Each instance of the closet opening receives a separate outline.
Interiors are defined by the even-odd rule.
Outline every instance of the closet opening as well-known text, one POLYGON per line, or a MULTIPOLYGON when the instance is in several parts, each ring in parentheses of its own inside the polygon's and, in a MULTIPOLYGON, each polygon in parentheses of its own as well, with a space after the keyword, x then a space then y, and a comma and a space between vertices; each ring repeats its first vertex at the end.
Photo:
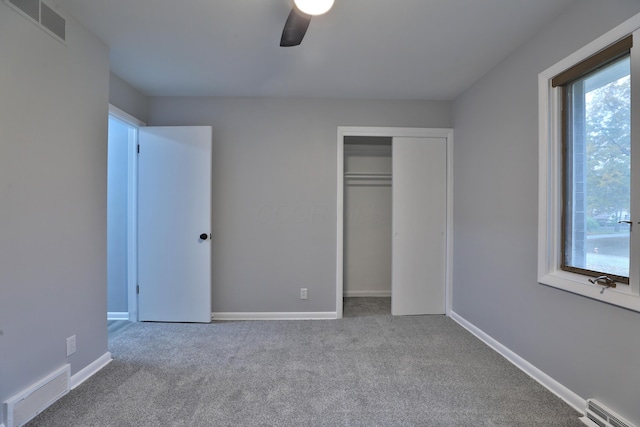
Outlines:
POLYGON ((344 173, 343 260, 343 304, 345 317, 362 316, 374 314, 391 314, 392 246, 392 138, 377 136, 344 136, 344 173))
POLYGON ((349 311, 351 305, 361 313, 373 310, 379 315, 382 309, 394 316, 436 314, 449 314, 451 307, 452 168, 453 136, 452 129, 438 128, 342 127, 338 128, 337 157, 336 317, 353 316, 349 311))

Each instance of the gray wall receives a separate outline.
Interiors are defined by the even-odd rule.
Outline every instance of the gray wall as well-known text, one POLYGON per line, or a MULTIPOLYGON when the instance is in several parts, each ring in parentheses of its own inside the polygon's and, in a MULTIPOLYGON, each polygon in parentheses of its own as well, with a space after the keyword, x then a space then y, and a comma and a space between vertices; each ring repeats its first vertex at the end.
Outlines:
MULTIPOLYGON (((0 403, 69 361, 73 374, 107 353, 106 296, 106 181, 109 54, 107 47, 72 20, 67 21, 67 47, 61 44, 4 4, 0 4, 0 189, 0 403), (66 358, 65 338, 75 334, 77 338, 77 353, 66 358)), ((5 416, 0 408, 0 420, 5 416)))
POLYGON ((108 132, 108 170, 107 193, 107 248, 108 312, 128 312, 128 286, 127 282, 128 252, 127 232, 128 208, 127 198, 128 194, 128 158, 129 126, 119 120, 110 118, 108 132))
POLYGON ((638 403, 640 376, 640 314, 537 284, 537 210, 538 185, 537 74, 640 11, 640 3, 634 0, 585 0, 576 2, 573 9, 560 17, 457 99, 454 104, 454 207, 453 310, 583 398, 597 398, 633 422, 640 424, 640 407, 638 403))
POLYGON ((384 126, 447 127, 451 126, 450 103, 443 102, 301 99, 227 98, 150 98, 149 125, 213 125, 213 216, 212 295, 214 312, 335 312, 337 130, 337 126, 384 126), (299 290, 302 286, 309 289, 309 300, 299 300, 299 290))
POLYGON ((115 74, 111 72, 109 82, 109 103, 126 112, 136 118, 144 122, 146 122, 148 118, 148 99, 145 95, 115 74))

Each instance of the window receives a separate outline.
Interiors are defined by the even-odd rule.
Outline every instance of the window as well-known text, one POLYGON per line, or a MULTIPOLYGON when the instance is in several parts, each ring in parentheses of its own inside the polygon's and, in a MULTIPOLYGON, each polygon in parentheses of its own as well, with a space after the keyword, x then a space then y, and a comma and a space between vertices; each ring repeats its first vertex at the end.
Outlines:
POLYGON ((606 276, 617 282, 629 284, 630 212, 630 181, 631 125, 630 118, 631 104, 630 57, 631 37, 627 37, 599 54, 598 63, 589 59, 578 64, 552 80, 552 85, 561 87, 563 195, 561 247, 562 252, 561 269, 593 276, 606 276), (584 62, 592 62, 585 71, 584 62))
POLYGON ((538 278, 541 283, 635 310, 640 311, 639 277, 640 273, 640 196, 640 180, 633 184, 632 171, 640 171, 640 139, 631 128, 640 116, 631 106, 640 103, 632 87, 637 71, 632 31, 640 26, 640 18, 634 18, 539 75, 540 103, 540 187, 538 278))

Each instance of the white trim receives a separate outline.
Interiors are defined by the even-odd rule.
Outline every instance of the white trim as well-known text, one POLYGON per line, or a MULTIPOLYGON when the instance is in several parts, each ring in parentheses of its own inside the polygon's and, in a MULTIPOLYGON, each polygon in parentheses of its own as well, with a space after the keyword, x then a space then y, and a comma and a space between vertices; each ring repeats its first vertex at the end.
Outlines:
POLYGON ((391 297, 391 290, 364 290, 360 291, 345 291, 343 295, 345 297, 391 297))
POLYGON ((107 319, 110 320, 129 320, 129 313, 127 312, 108 312, 107 315, 107 319))
MULTIPOLYGON (((632 85, 631 92, 632 105, 636 105, 636 101, 640 99, 640 84, 638 84, 640 75, 640 48, 636 42, 636 46, 631 48, 631 77, 635 83, 632 85)), ((637 273, 640 268, 640 236, 636 233, 631 237, 630 256, 630 269, 637 273)), ((631 196, 630 212, 636 217, 640 211, 640 186, 633 186, 631 196)), ((632 274, 630 275, 629 288, 633 294, 640 296, 640 278, 638 274, 632 274)), ((640 165, 640 150, 632 149, 631 156, 631 165, 640 165)), ((631 107, 631 123, 640 123, 640 109, 631 107)), ((631 142, 631 147, 637 147, 640 140, 638 132, 632 129, 631 142)), ((631 171, 631 183, 639 183, 640 169, 636 168, 631 171)), ((640 30, 636 30, 633 34, 633 39, 637 41, 640 40, 640 30)))
POLYGON ((71 376, 70 383, 70 389, 73 390, 85 381, 98 372, 111 362, 112 358, 110 352, 107 352, 87 366, 79 371, 75 374, 71 376))
POLYGON ((142 127, 146 126, 146 123, 133 116, 121 109, 109 103, 109 114, 112 115, 122 121, 126 122, 126 123, 135 127, 142 127))
POLYGON ((446 185, 447 199, 447 223, 446 234, 447 232, 446 246, 445 297, 445 314, 448 315, 452 312, 453 286, 453 187, 454 180, 453 169, 453 129, 449 129, 447 133, 447 181, 446 185))
POLYGON ((580 413, 584 413, 586 406, 586 400, 581 397, 545 373, 514 352, 459 315, 452 310, 449 315, 455 321, 494 350, 505 358, 514 365, 571 406, 580 413))
POLYGON ((216 313, 212 313, 212 320, 217 321, 228 321, 251 320, 328 320, 337 318, 336 312, 218 312, 216 313))
MULTIPOLYGON (((561 89, 551 87, 551 79, 560 73, 640 28, 640 13, 633 17, 538 75, 539 135, 539 186, 538 209, 538 263, 537 274, 539 283, 636 311, 640 311, 640 286, 634 274, 631 278, 631 285, 619 287, 615 289, 605 289, 588 281, 589 277, 561 270, 560 265, 562 186, 560 106, 561 89)), ((632 254, 632 265, 636 263, 636 255, 632 254)), ((632 70, 632 79, 639 72, 632 70)), ((632 144, 637 141, 636 135, 632 144)))
POLYGON ((343 318, 343 309, 344 287, 343 283, 344 277, 344 141, 345 131, 343 127, 338 127, 337 132, 337 186, 336 190, 337 198, 336 215, 337 217, 336 228, 336 312, 338 320, 343 318))
POLYGON ((452 308, 453 234, 453 129, 447 128, 413 128, 391 127, 355 127, 339 126, 337 130, 337 194, 336 253, 336 311, 338 320, 343 317, 343 301, 344 289, 343 278, 344 268, 343 264, 344 226, 344 137, 349 136, 398 137, 437 137, 446 138, 447 142, 447 229, 445 287, 445 313, 449 314, 452 308))
POLYGON ((138 244, 137 240, 138 226, 137 218, 138 212, 138 131, 139 127, 131 124, 128 137, 127 176, 127 286, 128 320, 135 322, 138 320, 138 301, 137 286, 138 266, 137 262, 138 256, 138 244))

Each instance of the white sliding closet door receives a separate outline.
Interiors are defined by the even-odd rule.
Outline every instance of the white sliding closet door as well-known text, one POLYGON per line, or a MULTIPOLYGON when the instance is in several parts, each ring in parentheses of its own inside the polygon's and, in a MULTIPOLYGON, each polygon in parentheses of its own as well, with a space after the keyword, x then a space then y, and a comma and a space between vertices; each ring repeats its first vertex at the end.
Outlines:
POLYGON ((441 138, 394 137, 392 142, 393 206, 392 230, 393 236, 392 259, 392 315, 445 314, 446 236, 446 215, 447 139, 441 138))

